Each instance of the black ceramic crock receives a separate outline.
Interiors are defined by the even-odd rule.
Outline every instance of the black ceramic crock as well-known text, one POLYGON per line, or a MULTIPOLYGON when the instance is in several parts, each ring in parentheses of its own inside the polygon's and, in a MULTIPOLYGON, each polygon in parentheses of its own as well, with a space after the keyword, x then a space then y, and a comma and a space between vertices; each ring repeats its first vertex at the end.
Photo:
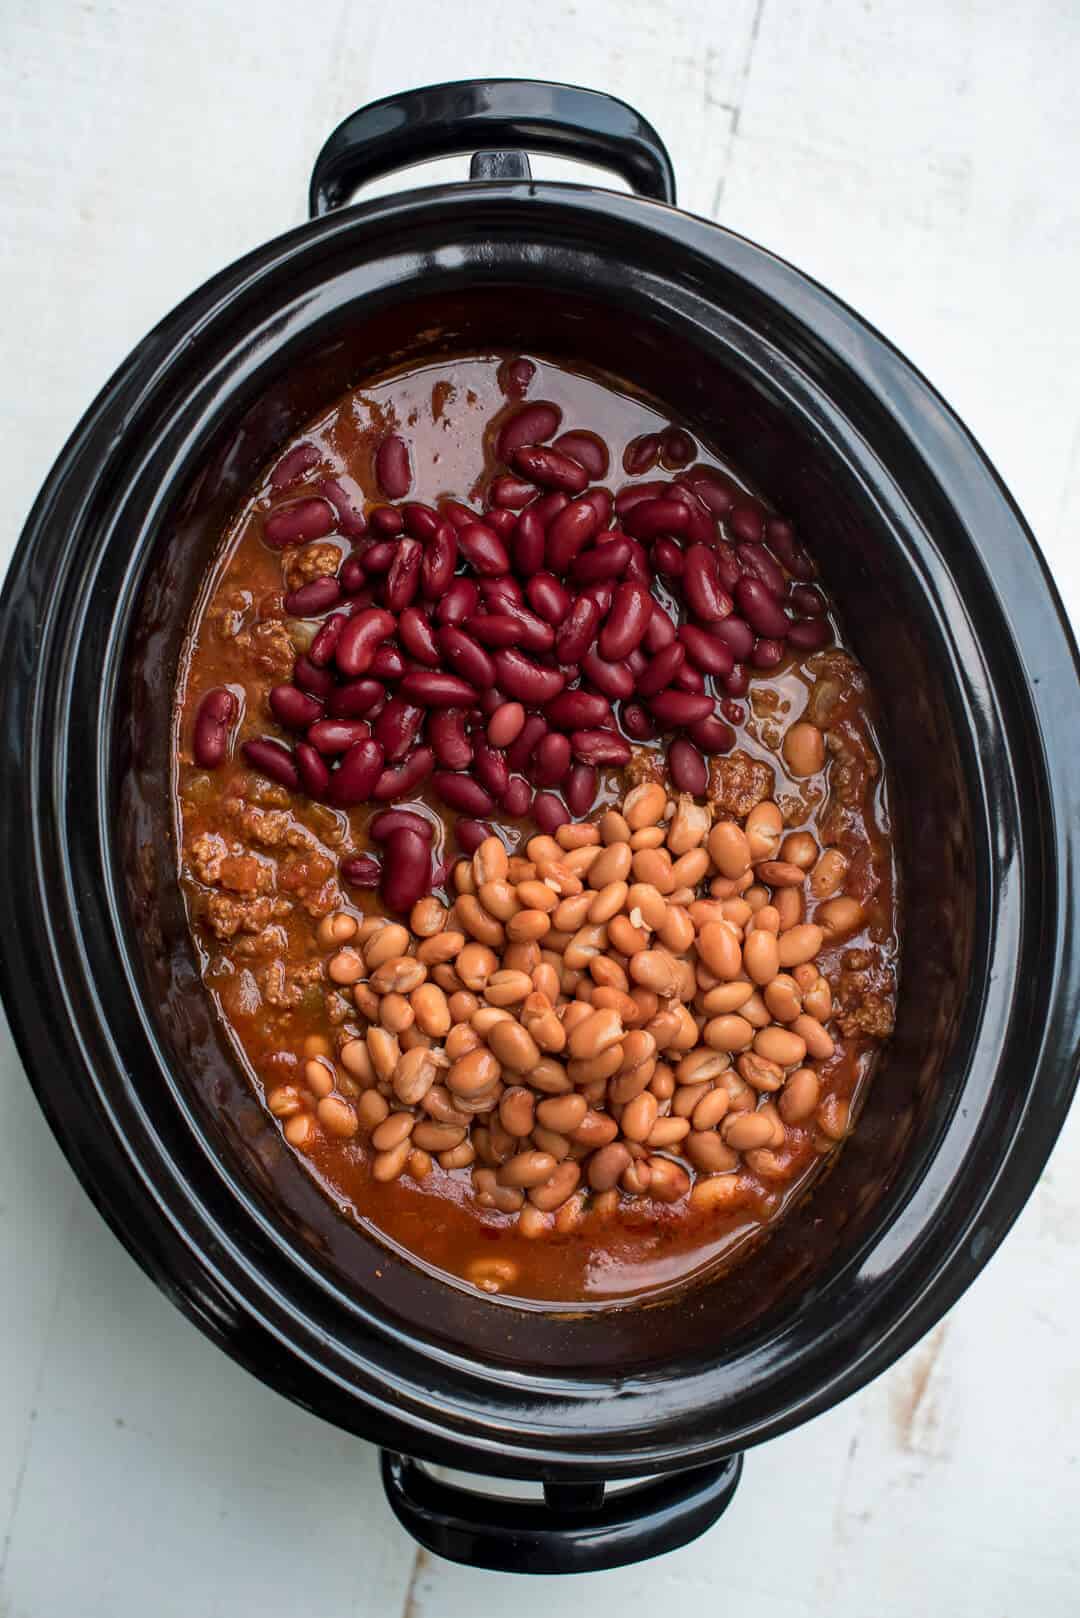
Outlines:
POLYGON ((1078 672, 1075 646, 1035 542, 985 456, 925 380, 845 305, 765 250, 675 209, 671 166, 656 133, 620 101, 564 86, 498 81, 419 90, 364 109, 335 132, 314 168, 310 222, 246 257, 195 293, 139 345, 83 418, 39 496, 6 581, 0 617, 3 994, 28 1073, 68 1159, 107 1220, 150 1275, 207 1334, 262 1379, 326 1419, 380 1444, 393 1509, 425 1546, 481 1567, 582 1572, 683 1544, 718 1515, 734 1491, 742 1451, 836 1403, 893 1362, 947 1309, 990 1257, 1032 1189, 1062 1123, 1077 1076, 1080 972, 1078 672), (818 557, 881 699, 905 882, 904 973, 896 1034, 837 1168, 746 1266, 688 1292, 678 1305, 562 1315, 484 1299, 421 1269, 331 1213, 246 1089, 202 991, 179 899, 170 804, 171 695, 184 626, 222 525, 253 476, 299 424, 367 372, 413 356, 516 348, 607 367, 655 395, 748 473, 796 521, 818 557), (360 182, 421 157, 475 150, 472 180, 344 206, 360 182), (522 148, 585 158, 621 172, 636 195, 531 180, 522 148), (436 1480, 419 1461, 544 1482, 546 1502, 497 1502, 436 1480))

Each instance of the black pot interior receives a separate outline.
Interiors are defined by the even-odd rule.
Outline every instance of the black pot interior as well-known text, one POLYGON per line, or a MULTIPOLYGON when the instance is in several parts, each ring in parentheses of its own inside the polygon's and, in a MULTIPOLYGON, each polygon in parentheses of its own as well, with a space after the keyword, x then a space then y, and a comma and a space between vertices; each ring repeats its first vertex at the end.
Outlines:
MULTIPOLYGON (((372 309, 370 301, 278 345, 263 363, 258 387, 221 418, 156 531, 132 605, 125 662, 116 687, 116 857, 126 876, 126 932, 153 1027, 176 1084, 166 1095, 157 1074, 131 1078, 158 1131, 175 1141, 194 1126, 212 1163, 255 1195, 280 1239, 320 1267, 329 1285, 369 1303, 408 1330, 491 1360, 608 1376, 660 1361, 709 1361, 746 1333, 800 1308, 850 1254, 889 1219, 933 1147, 961 1086, 980 913, 987 903, 976 877, 985 836, 973 797, 972 738, 961 721, 955 679, 932 596, 903 557, 885 515, 851 469, 836 438, 793 404, 791 390, 742 357, 737 341, 706 354, 663 317, 556 293, 490 287, 372 309), (904 893, 903 973, 897 1032, 877 1070, 857 1129, 831 1172, 745 1265, 694 1288, 676 1307, 625 1308, 572 1319, 493 1304, 421 1271, 336 1215, 281 1142, 239 1069, 201 987, 177 884, 170 795, 171 704, 177 661, 193 601, 227 519, 252 478, 297 427, 348 387, 387 366, 451 351, 485 351, 519 350, 602 368, 652 395, 738 467, 800 530, 816 557, 876 688, 892 789, 904 893)), ((818 378, 842 408, 841 367, 818 378)), ((935 495, 920 467, 909 468, 927 505, 935 495)), ((820 370, 820 357, 806 353, 801 362, 820 370)), ((938 538, 948 546, 947 514, 938 538)))

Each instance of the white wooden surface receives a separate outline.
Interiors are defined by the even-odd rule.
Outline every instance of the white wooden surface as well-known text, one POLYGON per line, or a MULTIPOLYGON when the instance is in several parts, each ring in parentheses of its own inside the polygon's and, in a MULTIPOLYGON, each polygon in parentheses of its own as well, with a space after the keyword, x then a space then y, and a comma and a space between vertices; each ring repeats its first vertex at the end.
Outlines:
MULTIPOLYGON (((310 162, 326 133, 355 106, 400 87, 480 73, 562 78, 622 94, 655 122, 676 160, 683 204, 763 241, 844 295, 918 362, 980 435, 1040 536, 1075 618, 1080 621, 1080 194, 1074 180, 1080 137, 1080 14, 1074 0, 909 0, 902 6, 867 0, 543 0, 397 0, 392 6, 212 0, 7 0, 0 19, 5 227, 2 237, 1 571, 35 491, 83 406, 149 324, 222 264, 301 218, 310 162)), ((762 1618, 1042 1615, 1079 1610, 1080 1388, 1076 1366, 1080 1129, 1075 1116, 1011 1240, 948 1319, 893 1372, 828 1416, 751 1456, 731 1513, 698 1545, 646 1566, 559 1584, 474 1574, 416 1553, 382 1504, 372 1450, 301 1413, 242 1373, 187 1325, 122 1252, 83 1196, 42 1123, 6 1033, 1 1036, 0 1611, 4 1618, 355 1618, 451 1618, 511 1602, 520 1618, 640 1596, 676 1618, 745 1599, 762 1618)))

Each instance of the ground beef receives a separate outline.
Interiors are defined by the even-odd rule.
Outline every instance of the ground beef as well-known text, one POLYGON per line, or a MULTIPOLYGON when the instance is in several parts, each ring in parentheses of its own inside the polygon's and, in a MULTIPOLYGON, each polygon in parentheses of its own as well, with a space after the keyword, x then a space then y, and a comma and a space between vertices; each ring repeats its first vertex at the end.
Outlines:
POLYGON ((319 982, 322 977, 322 964, 316 960, 287 970, 282 959, 275 959, 256 976, 264 998, 271 1005, 281 1008, 293 1007, 301 1001, 310 986, 319 982))
POLYGON ((774 788, 774 772, 770 766, 751 757, 740 749, 728 755, 713 758, 711 762, 709 796, 715 807, 730 816, 744 818, 756 805, 772 795, 774 788))
POLYGON ((295 663, 295 648, 285 624, 279 620, 273 619, 255 624, 250 630, 245 630, 236 636, 235 643, 244 653, 249 653, 254 667, 277 678, 282 679, 291 674, 295 663))
POLYGON ((894 1023, 895 981, 888 967, 875 965, 875 956, 868 951, 855 948, 844 953, 838 978, 833 984, 835 1018, 844 1037, 860 1034, 886 1039, 892 1032, 894 1023))
POLYGON ((274 923, 255 936, 243 936, 236 941, 233 947, 234 956, 246 958, 265 958, 284 954, 288 948, 288 936, 285 930, 280 924, 274 923))
POLYGON ((320 917, 329 913, 340 900, 335 862, 319 850, 312 850, 303 857, 283 861, 278 870, 279 884, 283 890, 296 896, 311 916, 320 917))
POLYGON ((322 541, 308 545, 298 552, 290 556, 286 565, 285 582, 289 591, 297 590, 307 583, 322 577, 336 575, 341 562, 341 552, 337 546, 322 541))
POLYGON ((311 835, 287 809, 264 809, 249 803, 244 798, 229 798, 224 806, 227 814, 236 821, 244 840, 267 849, 302 848, 310 847, 313 841, 311 835))
POLYGON ((221 875, 222 865, 228 851, 228 845, 220 834, 206 832, 198 835, 192 841, 189 861, 191 870, 197 881, 206 886, 213 886, 217 884, 221 875))
POLYGON ((227 890, 242 896, 252 896, 272 892, 275 884, 274 868, 270 863, 248 851, 229 855, 221 861, 220 885, 227 890))
POLYGON ((211 893, 206 900, 205 919, 218 939, 232 938, 236 933, 259 934, 276 918, 288 913, 292 908, 291 901, 271 898, 268 894, 254 898, 239 898, 223 893, 211 893))

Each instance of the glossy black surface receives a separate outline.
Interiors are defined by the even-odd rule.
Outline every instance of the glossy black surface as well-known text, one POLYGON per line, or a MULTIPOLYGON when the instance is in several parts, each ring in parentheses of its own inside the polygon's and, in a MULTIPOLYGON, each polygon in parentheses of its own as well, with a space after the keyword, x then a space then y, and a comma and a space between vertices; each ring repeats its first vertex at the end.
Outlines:
POLYGON ((530 80, 495 79, 453 82, 400 93, 366 106, 344 120, 326 141, 315 163, 309 190, 309 214, 315 219, 344 204, 357 188, 385 173, 438 157, 493 148, 545 152, 605 168, 621 175, 637 194, 674 205, 676 198, 674 174, 669 156, 654 128, 633 109, 615 97, 570 85, 530 80))
POLYGON ((559 1485, 545 1489, 546 1504, 494 1498, 437 1479, 412 1460, 382 1452, 382 1477, 388 1500, 401 1525, 428 1550, 447 1559, 491 1571, 543 1574, 570 1574, 594 1572, 645 1560, 680 1548, 710 1527, 727 1510, 737 1488, 743 1465, 741 1456, 606 1493, 579 1485, 559 1485))
POLYGON ((1077 1078, 1080 977, 1078 676, 1075 645, 1033 539, 979 448, 922 378, 851 311, 789 266, 725 230, 639 198, 528 180, 492 180, 384 198, 316 221, 260 249, 199 290, 136 349, 77 427, 28 520, 0 605, 0 740, 5 831, 0 850, 0 980, 18 1043, 41 1103, 83 1183, 136 1258, 210 1336, 269 1383, 336 1424, 417 1457, 546 1481, 633 1476, 713 1463, 813 1415, 875 1376, 927 1330, 984 1265, 1032 1189, 1065 1114, 1077 1078), (896 1039, 836 1170, 746 1267, 689 1294, 677 1308, 629 1309, 580 1320, 497 1305, 426 1276, 332 1214, 246 1089, 202 993, 178 894, 169 815, 170 698, 188 610, 224 521, 254 474, 301 421, 370 369, 412 356, 507 345, 606 365, 661 397, 756 479, 816 548, 882 701, 906 872, 905 974, 896 1039))

